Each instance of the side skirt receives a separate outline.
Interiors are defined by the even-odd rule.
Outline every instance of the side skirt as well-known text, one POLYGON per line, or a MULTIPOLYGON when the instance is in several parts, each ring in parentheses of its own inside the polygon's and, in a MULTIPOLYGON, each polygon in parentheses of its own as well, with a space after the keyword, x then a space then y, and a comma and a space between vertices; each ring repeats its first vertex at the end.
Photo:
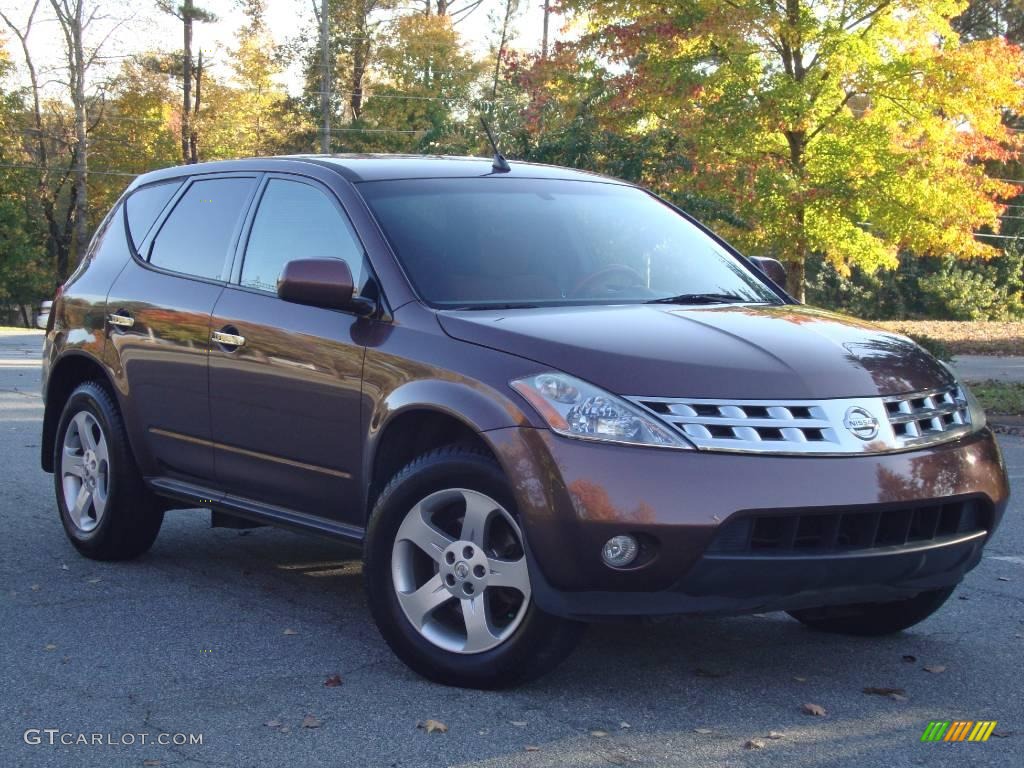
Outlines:
POLYGON ((235 496, 176 479, 159 477, 146 479, 146 484, 156 495, 188 507, 205 508, 257 523, 343 540, 350 543, 362 544, 365 532, 362 528, 285 508, 235 496))

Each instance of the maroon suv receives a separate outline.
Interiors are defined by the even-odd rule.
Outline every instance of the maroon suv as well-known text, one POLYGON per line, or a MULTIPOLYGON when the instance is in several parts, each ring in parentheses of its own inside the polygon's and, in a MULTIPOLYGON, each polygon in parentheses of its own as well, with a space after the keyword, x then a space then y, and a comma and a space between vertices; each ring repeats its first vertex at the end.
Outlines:
POLYGON ((54 474, 57 503, 68 538, 85 557, 133 558, 150 548, 169 508, 209 508, 215 525, 272 524, 362 544, 369 604, 381 633, 400 658, 421 674, 444 683, 480 687, 508 686, 542 674, 569 653, 587 619, 615 616, 784 610, 814 628, 869 635, 900 631, 934 613, 978 560, 1007 505, 1008 485, 1000 453, 978 405, 950 371, 909 340, 852 319, 802 306, 780 289, 778 262, 747 259, 683 212, 634 185, 562 168, 475 159, 313 156, 243 160, 166 169, 139 177, 104 219, 86 255, 53 304, 45 345, 42 466, 54 474))

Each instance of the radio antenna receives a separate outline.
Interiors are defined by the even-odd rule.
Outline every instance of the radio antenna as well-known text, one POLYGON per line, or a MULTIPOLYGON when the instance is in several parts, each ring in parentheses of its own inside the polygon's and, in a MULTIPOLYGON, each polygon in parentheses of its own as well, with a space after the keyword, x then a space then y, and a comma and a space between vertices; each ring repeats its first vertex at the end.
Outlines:
POLYGON ((484 117, 480 115, 480 121, 485 131, 494 152, 492 163, 492 171, 499 173, 506 173, 511 171, 510 165, 500 151, 497 144, 490 127, 484 117))

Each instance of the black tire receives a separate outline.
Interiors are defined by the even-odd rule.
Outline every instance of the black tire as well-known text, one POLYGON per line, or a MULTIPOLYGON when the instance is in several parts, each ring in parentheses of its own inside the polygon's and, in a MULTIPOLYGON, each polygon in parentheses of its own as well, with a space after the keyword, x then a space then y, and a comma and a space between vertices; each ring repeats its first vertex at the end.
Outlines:
POLYGON ((152 494, 146 489, 134 459, 118 407, 107 390, 96 382, 89 381, 81 384, 73 391, 64 407, 57 429, 54 450, 54 485, 62 524, 68 538, 81 555, 96 560, 125 560, 135 558, 150 549, 160 529, 164 514, 152 494), (103 513, 91 530, 84 530, 74 521, 65 496, 62 457, 67 433, 76 417, 83 413, 91 416, 99 426, 105 439, 108 457, 105 479, 106 499, 103 513))
POLYGON ((502 505, 513 517, 517 517, 513 494, 501 469, 489 455, 473 447, 447 446, 430 452, 416 459, 394 476, 376 501, 368 527, 364 553, 364 581, 371 612, 382 636, 397 656, 418 674, 433 681, 447 685, 483 689, 497 689, 515 686, 541 676, 561 662, 577 644, 586 625, 543 613, 531 600, 519 625, 503 643, 491 649, 476 653, 453 652, 440 647, 421 635, 404 613, 397 597, 392 572, 392 552, 399 529, 407 514, 415 505, 433 493, 454 488, 461 488, 485 494, 502 505))
POLYGON ((789 611, 789 615, 815 630, 861 636, 881 636, 896 633, 915 625, 932 615, 943 605, 953 592, 956 587, 949 587, 920 593, 912 598, 891 602, 858 604, 789 611))

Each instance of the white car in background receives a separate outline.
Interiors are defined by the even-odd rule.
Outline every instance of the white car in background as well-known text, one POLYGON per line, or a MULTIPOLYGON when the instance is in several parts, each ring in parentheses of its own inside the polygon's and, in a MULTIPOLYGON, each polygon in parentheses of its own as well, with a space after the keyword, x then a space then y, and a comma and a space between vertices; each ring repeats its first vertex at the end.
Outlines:
POLYGON ((36 327, 45 330, 48 324, 49 316, 53 301, 42 301, 39 312, 35 318, 35 323, 36 327))

